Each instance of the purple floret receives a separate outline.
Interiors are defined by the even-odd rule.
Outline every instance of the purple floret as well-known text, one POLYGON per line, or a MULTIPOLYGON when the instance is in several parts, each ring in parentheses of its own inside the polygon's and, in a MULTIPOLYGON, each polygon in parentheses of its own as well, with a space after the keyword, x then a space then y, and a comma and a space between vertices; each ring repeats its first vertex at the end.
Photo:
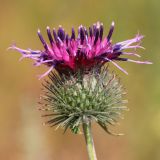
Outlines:
POLYGON ((38 29, 38 36, 44 47, 44 50, 33 50, 29 49, 25 50, 19 48, 14 45, 9 48, 16 50, 22 54, 21 59, 25 58, 29 58, 33 60, 35 66, 39 66, 43 64, 49 67, 48 71, 39 77, 41 78, 45 76, 55 68, 60 74, 67 74, 68 72, 75 73, 79 70, 88 71, 92 69, 95 65, 100 66, 104 65, 106 62, 110 62, 122 71, 127 74, 129 74, 117 64, 116 61, 125 61, 132 62, 140 64, 153 64, 148 61, 140 61, 134 60, 124 57, 122 57, 123 55, 141 57, 137 53, 136 55, 135 50, 139 48, 144 48, 140 44, 144 36, 137 34, 134 38, 124 41, 113 44, 111 39, 114 29, 114 22, 112 22, 108 35, 103 37, 104 28, 102 23, 98 22, 92 26, 88 30, 83 25, 79 26, 78 30, 78 34, 77 38, 73 27, 71 31, 71 36, 65 33, 65 32, 61 25, 57 31, 54 29, 51 31, 49 27, 47 27, 47 33, 50 44, 47 43, 38 29), (128 53, 128 49, 133 50, 128 53))

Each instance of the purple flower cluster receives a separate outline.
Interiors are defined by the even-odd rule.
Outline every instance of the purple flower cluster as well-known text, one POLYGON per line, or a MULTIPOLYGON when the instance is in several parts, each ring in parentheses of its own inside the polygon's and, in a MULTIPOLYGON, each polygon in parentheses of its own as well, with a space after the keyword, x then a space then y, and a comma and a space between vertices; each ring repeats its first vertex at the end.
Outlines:
POLYGON ((127 49, 131 49, 144 48, 140 44, 143 36, 138 34, 132 39, 131 39, 113 44, 111 40, 112 34, 114 30, 114 22, 112 22, 108 35, 103 37, 104 28, 102 23, 98 22, 92 25, 88 30, 83 25, 79 26, 78 30, 78 34, 77 38, 74 28, 72 27, 71 36, 68 35, 60 25, 57 31, 54 29, 51 31, 49 27, 47 27, 47 33, 50 44, 47 43, 42 36, 39 29, 38 32, 38 36, 44 47, 44 50, 36 50, 26 49, 28 50, 21 49, 14 45, 9 48, 16 50, 22 54, 22 58, 21 59, 25 58, 29 58, 33 60, 35 66, 39 66, 43 64, 47 65, 50 69, 39 78, 41 78, 47 75, 51 71, 55 68, 59 73, 64 74, 68 72, 75 73, 79 70, 87 71, 91 69, 96 65, 100 65, 101 66, 107 62, 111 62, 122 71, 127 74, 127 72, 118 65, 115 61, 126 61, 133 62, 141 64, 151 64, 151 62, 145 61, 138 61, 127 58, 121 57, 123 55, 130 55, 139 57, 141 56, 133 52, 136 51, 128 52, 124 51, 127 49))

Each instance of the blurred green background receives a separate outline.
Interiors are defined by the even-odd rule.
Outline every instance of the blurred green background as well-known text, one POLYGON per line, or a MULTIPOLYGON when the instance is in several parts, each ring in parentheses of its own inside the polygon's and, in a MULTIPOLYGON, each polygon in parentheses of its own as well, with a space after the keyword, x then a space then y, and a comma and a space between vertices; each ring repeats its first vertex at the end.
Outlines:
POLYGON ((24 0, 0 0, 0 92, 0 159, 5 160, 87 160, 87 154, 84 140, 82 135, 74 135, 68 132, 64 136, 62 130, 56 131, 41 124, 45 121, 40 117, 40 113, 37 109, 37 103, 40 92, 41 82, 37 79, 36 75, 44 72, 47 68, 33 68, 31 60, 18 61, 20 55, 14 51, 7 51, 8 46, 16 42, 17 46, 24 48, 41 49, 42 46, 36 34, 39 27, 46 39, 46 26, 57 27, 60 23, 69 33, 72 26, 76 28, 82 24, 88 26, 98 21, 103 22, 106 34, 112 21, 113 19, 116 25, 113 37, 113 43, 131 38, 138 32, 146 36, 142 44, 147 50, 141 51, 142 59, 146 59, 152 61, 155 65, 140 65, 132 63, 120 63, 129 73, 129 77, 122 73, 116 68, 111 66, 120 77, 128 93, 127 97, 129 101, 128 106, 131 110, 125 114, 125 119, 120 122, 120 126, 111 129, 118 133, 123 132, 126 136, 114 137, 108 135, 101 129, 94 124, 93 130, 98 159, 103 160, 160 160, 160 123, 160 61, 160 1, 158 0, 78 0, 24 0))

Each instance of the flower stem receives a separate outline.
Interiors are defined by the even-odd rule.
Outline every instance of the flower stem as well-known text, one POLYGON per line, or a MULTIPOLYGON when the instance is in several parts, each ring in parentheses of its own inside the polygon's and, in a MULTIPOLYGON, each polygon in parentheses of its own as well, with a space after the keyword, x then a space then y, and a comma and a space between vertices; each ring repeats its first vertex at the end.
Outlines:
POLYGON ((86 118, 84 118, 83 121, 83 130, 84 134, 87 147, 88 154, 89 158, 89 160, 97 160, 96 153, 95 151, 93 139, 91 131, 91 122, 86 118))

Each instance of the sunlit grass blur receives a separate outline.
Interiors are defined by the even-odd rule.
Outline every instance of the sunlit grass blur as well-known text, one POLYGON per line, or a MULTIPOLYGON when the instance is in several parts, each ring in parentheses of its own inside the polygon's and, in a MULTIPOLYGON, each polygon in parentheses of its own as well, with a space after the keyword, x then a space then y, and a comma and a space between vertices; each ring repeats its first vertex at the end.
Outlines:
POLYGON ((117 68, 110 66, 119 75, 128 93, 127 97, 129 101, 128 106, 131 110, 125 114, 125 119, 121 121, 121 125, 112 129, 116 132, 123 132, 126 136, 118 137, 113 137, 106 134, 102 129, 95 125, 93 130, 98 158, 100 160, 160 160, 160 124, 160 70, 160 22, 159 18, 160 12, 160 1, 156 0, 148 1, 150 0, 118 0, 114 1, 110 0, 102 0, 98 1, 94 0, 44 0, 26 0, 0 0, 0 69, 1 73, 0 80, 0 160, 65 160, 87 160, 87 155, 84 140, 82 135, 74 135, 69 132, 63 135, 61 130, 55 131, 51 128, 42 126, 43 121, 37 109, 37 103, 40 92, 41 82, 37 79, 36 75, 44 72, 46 68, 34 68, 30 60, 26 60, 19 62, 20 55, 14 51, 9 51, 5 50, 14 43, 23 48, 41 49, 42 46, 36 34, 39 27, 46 38, 46 26, 55 27, 62 25, 69 33, 72 26, 77 27, 82 24, 88 26, 95 22, 99 21, 103 22, 107 34, 111 21, 115 20, 115 31, 113 37, 114 42, 125 40, 133 37, 139 32, 146 36, 142 44, 146 49, 141 51, 142 59, 146 59, 152 61, 154 65, 141 65, 130 63, 120 63, 129 73, 129 77, 117 70, 117 68))

